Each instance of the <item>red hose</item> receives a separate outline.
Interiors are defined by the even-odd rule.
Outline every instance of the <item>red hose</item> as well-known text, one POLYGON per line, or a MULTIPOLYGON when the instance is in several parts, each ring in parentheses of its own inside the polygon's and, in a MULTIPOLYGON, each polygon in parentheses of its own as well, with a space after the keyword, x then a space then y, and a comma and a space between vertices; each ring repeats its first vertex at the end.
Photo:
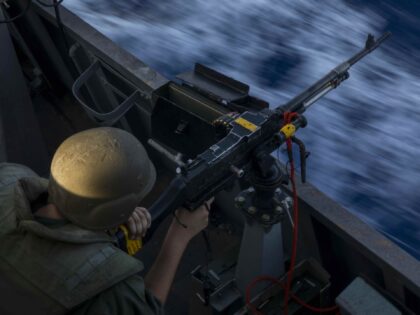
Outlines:
MULTIPOLYGON (((285 285, 275 278, 270 276, 261 276, 257 277, 247 286, 245 300, 246 298, 246 304, 251 311, 256 315, 262 315, 251 302, 251 290, 258 282, 267 281, 280 284, 285 289, 284 300, 284 315, 288 315, 288 310, 289 296, 302 306, 314 312, 323 313, 335 311, 339 313, 339 309, 336 305, 331 307, 321 308, 310 305, 306 303, 290 292, 291 284, 296 262, 297 249, 299 216, 298 199, 295 181, 295 170, 292 149, 292 142, 290 138, 286 139, 287 150, 289 155, 290 169, 290 179, 292 187, 293 205, 293 218, 294 224, 293 229, 292 246, 289 270, 287 274, 286 285, 285 285)), ((286 112, 284 115, 284 124, 288 124, 291 123, 292 119, 297 116, 297 113, 286 112)))

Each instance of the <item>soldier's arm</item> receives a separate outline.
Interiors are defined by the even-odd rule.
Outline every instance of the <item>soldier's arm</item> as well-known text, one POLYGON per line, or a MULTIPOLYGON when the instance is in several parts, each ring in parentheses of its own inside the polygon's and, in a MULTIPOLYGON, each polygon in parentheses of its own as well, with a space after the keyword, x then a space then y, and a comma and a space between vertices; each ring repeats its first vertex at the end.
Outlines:
POLYGON ((167 297, 180 261, 185 250, 190 240, 207 226, 209 213, 204 204, 192 213, 184 209, 179 209, 176 213, 177 219, 174 219, 168 231, 158 256, 156 260, 145 278, 145 286, 160 302, 165 303, 167 297))

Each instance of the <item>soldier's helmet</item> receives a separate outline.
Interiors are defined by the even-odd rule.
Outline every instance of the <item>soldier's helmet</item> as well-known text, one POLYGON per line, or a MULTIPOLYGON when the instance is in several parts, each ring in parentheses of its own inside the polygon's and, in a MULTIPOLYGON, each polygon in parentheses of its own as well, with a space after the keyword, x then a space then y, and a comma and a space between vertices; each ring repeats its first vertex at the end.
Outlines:
POLYGON ((63 215, 72 222, 87 229, 105 229, 112 228, 126 221, 142 199, 153 187, 156 177, 155 169, 142 144, 131 134, 121 129, 106 127, 100 127, 76 133, 64 141, 55 152, 51 166, 51 172, 48 190, 49 196, 49 202, 55 204, 63 215))

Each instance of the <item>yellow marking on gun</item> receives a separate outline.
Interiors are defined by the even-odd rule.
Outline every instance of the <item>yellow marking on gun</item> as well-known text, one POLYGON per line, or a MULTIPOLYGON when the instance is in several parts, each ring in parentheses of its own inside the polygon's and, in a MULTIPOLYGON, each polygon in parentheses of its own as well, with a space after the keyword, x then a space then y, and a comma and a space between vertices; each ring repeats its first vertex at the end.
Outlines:
POLYGON ((258 128, 259 127, 249 121, 241 117, 240 117, 236 119, 235 122, 246 129, 252 132, 256 131, 258 128))
POLYGON ((287 139, 294 135, 294 134, 296 131, 296 127, 292 124, 287 124, 281 128, 280 131, 284 134, 287 139))
POLYGON ((136 254, 142 247, 142 240, 134 240, 130 239, 128 230, 126 226, 122 225, 120 225, 119 228, 123 231, 125 239, 127 251, 128 254, 132 256, 136 254))

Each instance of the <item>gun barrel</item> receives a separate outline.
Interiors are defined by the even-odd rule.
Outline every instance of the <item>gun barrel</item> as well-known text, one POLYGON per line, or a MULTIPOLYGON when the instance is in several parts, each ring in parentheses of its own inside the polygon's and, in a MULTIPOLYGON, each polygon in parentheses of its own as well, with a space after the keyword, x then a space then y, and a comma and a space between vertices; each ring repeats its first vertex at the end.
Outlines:
POLYGON ((376 40, 374 38, 371 34, 369 34, 365 44, 365 47, 358 53, 347 61, 347 63, 351 66, 357 62, 371 52, 380 46, 383 41, 384 41, 391 36, 391 32, 387 31, 389 32, 384 33, 381 37, 376 40))
POLYGON ((335 68, 331 71, 325 76, 316 82, 306 90, 296 96, 291 100, 284 105, 277 108, 283 111, 296 112, 303 113, 306 109, 310 105, 326 94, 337 86, 344 80, 348 77, 347 71, 348 67, 349 67, 347 63, 344 63, 339 66, 335 68))
POLYGON ((368 36, 364 48, 353 56, 333 69, 327 74, 301 93, 296 96, 284 105, 278 107, 277 110, 282 112, 287 111, 303 113, 308 107, 330 91, 338 86, 343 81, 349 77, 348 72, 349 68, 360 60, 372 51, 379 47, 382 42, 388 38, 391 34, 390 32, 385 32, 377 41, 370 33, 368 36))

